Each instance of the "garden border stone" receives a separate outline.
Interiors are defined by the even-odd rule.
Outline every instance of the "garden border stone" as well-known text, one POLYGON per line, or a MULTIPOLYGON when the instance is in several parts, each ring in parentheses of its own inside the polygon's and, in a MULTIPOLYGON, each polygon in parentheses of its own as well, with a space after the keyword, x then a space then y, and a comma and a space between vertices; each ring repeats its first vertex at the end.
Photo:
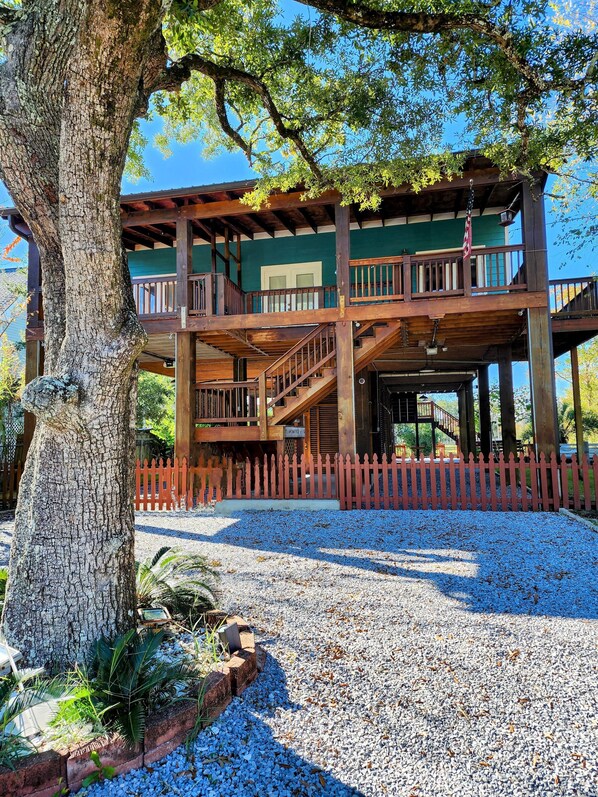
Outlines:
POLYGON ((0 794, 12 797, 52 797, 62 786, 73 793, 79 790, 85 777, 97 770, 89 755, 94 750, 98 753, 102 765, 114 767, 118 775, 160 760, 186 741, 193 730, 205 727, 215 720, 230 704, 234 696, 239 696, 263 669, 266 654, 255 642, 254 635, 245 619, 218 611, 210 611, 205 616, 206 625, 213 628, 225 623, 237 622, 240 630, 242 648, 232 654, 229 660, 220 664, 205 677, 196 697, 179 701, 149 717, 143 745, 131 747, 117 734, 98 738, 65 751, 51 750, 30 756, 22 760, 15 770, 0 770, 0 794))

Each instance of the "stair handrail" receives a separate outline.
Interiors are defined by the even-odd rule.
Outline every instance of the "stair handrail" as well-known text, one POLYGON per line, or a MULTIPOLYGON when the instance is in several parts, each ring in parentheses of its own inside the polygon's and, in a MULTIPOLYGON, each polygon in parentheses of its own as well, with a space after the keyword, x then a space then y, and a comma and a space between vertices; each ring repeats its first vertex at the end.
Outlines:
MULTIPOLYGON (((283 353, 280 357, 267 367, 263 373, 267 376, 271 375, 271 372, 277 368, 283 361, 297 353, 305 345, 313 339, 322 331, 326 328, 334 325, 329 322, 325 322, 318 325, 309 333, 301 339, 292 347, 287 352, 283 353)), ((259 381, 259 376, 257 376, 255 381, 259 381)))

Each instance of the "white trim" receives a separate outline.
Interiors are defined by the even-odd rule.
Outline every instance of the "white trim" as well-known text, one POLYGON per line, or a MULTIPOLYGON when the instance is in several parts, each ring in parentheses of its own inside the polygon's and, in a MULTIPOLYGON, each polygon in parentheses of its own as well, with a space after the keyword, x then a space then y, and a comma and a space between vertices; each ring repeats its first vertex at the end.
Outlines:
MULTIPOLYGON (((314 279, 314 287, 322 287, 322 261, 305 262, 286 264, 277 264, 262 266, 260 268, 260 278, 261 290, 268 290, 268 278, 272 276, 285 276, 296 277, 298 273, 313 273, 314 279)), ((296 287, 296 279, 294 284, 285 286, 290 289, 296 287)))

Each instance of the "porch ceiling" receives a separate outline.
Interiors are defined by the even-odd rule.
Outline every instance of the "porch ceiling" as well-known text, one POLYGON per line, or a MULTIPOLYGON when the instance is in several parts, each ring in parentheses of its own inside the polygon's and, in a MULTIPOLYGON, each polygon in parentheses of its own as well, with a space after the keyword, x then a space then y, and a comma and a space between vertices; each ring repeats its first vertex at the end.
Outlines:
POLYGON ((446 315, 435 320, 428 317, 417 317, 403 320, 404 333, 397 343, 375 361, 375 366, 380 372, 389 371, 408 371, 422 367, 443 368, 449 364, 459 363, 475 365, 493 357, 496 346, 514 341, 519 338, 525 327, 525 316, 520 316, 517 310, 505 310, 487 314, 475 313, 446 315), (433 340, 438 345, 438 355, 426 355, 426 344, 431 344, 433 340))
POLYGON ((413 392, 417 393, 432 392, 444 392, 453 393, 458 391, 463 386, 473 381, 475 377, 475 373, 464 370, 453 371, 444 371, 433 374, 422 374, 414 373, 398 375, 394 374, 383 377, 383 382, 391 392, 413 392))

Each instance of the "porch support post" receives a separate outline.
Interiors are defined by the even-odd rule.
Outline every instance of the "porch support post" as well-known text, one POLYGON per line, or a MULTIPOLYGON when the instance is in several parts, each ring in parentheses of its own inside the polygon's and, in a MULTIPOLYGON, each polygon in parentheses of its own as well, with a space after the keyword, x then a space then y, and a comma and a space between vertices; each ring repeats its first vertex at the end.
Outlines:
POLYGON ((336 325, 336 341, 338 416, 339 446, 339 453, 343 455, 347 454, 354 456, 357 450, 356 441, 354 382, 353 322, 340 321, 336 325))
POLYGON ((247 358, 241 357, 233 357, 233 381, 240 382, 247 381, 247 358))
MULTIPOLYGON (((43 375, 43 360, 44 356, 43 345, 41 341, 33 340, 28 340, 25 345, 25 384, 27 384, 37 377, 43 375)), ((25 459, 32 440, 35 427, 35 415, 25 410, 24 415, 22 458, 25 459)))
POLYGON ((475 419, 473 381, 470 381, 465 388, 466 404, 466 419, 467 427, 468 449, 468 457, 471 452, 476 456, 476 442, 475 419))
MULTIPOLYGON (((41 322, 40 315, 41 280, 41 266, 38 248, 32 236, 27 239, 28 243, 27 304, 27 316, 26 325, 27 329, 34 329, 39 328, 41 322)), ((36 340, 27 340, 25 346, 25 385, 43 373, 43 344, 36 340)), ((23 450, 23 461, 26 456, 32 440, 35 427, 35 415, 29 412, 24 412, 23 450)))
POLYGON ((335 207, 336 245, 336 269, 338 296, 340 312, 342 318, 344 314, 344 308, 349 305, 350 293, 350 269, 349 265, 350 255, 350 216, 349 207, 336 202, 335 207))
MULTIPOLYGON (((177 303, 179 310, 179 315, 182 329, 187 327, 188 305, 188 279, 192 271, 192 260, 193 232, 191 222, 184 218, 178 217, 176 223, 176 241, 177 303)), ((211 301, 208 296, 207 301, 211 301)))
POLYGON ((465 387, 460 387, 457 393, 458 403, 459 429, 459 445, 462 456, 465 457, 469 457, 469 441, 468 434, 467 411, 467 399, 465 387))
POLYGON ((573 347, 571 351, 572 388, 573 396, 577 454, 580 459, 584 452, 584 440, 582 410, 579 377, 579 368, 577 347, 573 347))
POLYGON ((181 332, 176 334, 176 362, 175 385, 176 394, 175 403, 175 456, 181 459, 186 457, 189 462, 193 449, 195 425, 195 389, 196 367, 196 334, 192 332, 181 332))
POLYGON ((41 321, 40 316, 41 282, 41 265, 39 251, 33 237, 28 237, 28 263, 27 286, 27 328, 36 328, 40 326, 41 321))
POLYGON ((478 372, 478 390, 479 412, 480 434, 480 449, 483 456, 487 459, 492 450, 492 435, 491 414, 489 380, 489 365, 486 364, 479 367, 478 372))
POLYGON ((528 290, 546 293, 546 307, 528 308, 527 316, 530 383, 535 445, 537 455, 543 452, 547 456, 554 452, 558 454, 558 432, 552 331, 548 297, 548 274, 547 251, 544 199, 541 187, 538 183, 531 187, 528 180, 524 180, 522 186, 523 208, 523 221, 522 226, 524 239, 528 290))
POLYGON ((372 407, 370 399, 370 383, 368 369, 364 369, 356 375, 355 390, 355 413, 356 435, 356 449, 360 456, 362 456, 367 453, 370 457, 373 453, 372 436, 372 407), (363 384, 359 383, 361 379, 365 380, 363 384))
POLYGON ((512 347, 508 344, 500 347, 498 360, 499 374, 500 411, 501 419, 501 432, 503 452, 506 459, 512 453, 517 454, 515 413, 512 368, 512 347))

